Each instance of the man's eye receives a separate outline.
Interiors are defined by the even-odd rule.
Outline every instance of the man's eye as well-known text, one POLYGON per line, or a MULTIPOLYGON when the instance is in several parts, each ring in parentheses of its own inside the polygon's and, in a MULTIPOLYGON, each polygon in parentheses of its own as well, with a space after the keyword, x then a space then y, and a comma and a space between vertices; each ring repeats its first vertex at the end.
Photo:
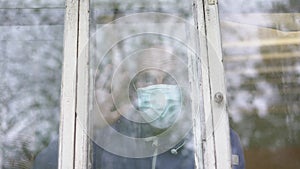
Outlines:
POLYGON ((163 83, 165 84, 169 84, 176 85, 176 81, 172 76, 168 75, 165 77, 164 76, 163 83))
POLYGON ((150 75, 147 73, 142 73, 144 74, 140 74, 136 79, 136 82, 137 86, 135 87, 144 87, 155 84, 155 78, 150 75))
POLYGON ((144 79, 146 83, 152 83, 154 80, 154 78, 150 76, 148 76, 144 79))
POLYGON ((147 73, 145 73, 144 75, 143 73, 142 79, 145 83, 150 84, 155 83, 155 77, 154 77, 147 73))

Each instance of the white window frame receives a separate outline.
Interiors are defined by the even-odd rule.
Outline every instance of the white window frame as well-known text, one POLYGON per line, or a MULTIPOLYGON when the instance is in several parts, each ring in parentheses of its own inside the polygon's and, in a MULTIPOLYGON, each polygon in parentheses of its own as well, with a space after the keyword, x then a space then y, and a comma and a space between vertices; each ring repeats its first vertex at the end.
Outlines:
MULTIPOLYGON (((226 111, 226 91, 224 77, 224 72, 222 56, 220 32, 217 0, 193 0, 194 9, 193 13, 198 33, 198 40, 199 44, 197 49, 198 57, 194 58, 190 58, 189 72, 192 92, 192 100, 193 122, 195 150, 195 157, 196 169, 231 169, 231 154, 229 128, 228 115, 226 111), (218 94, 219 99, 214 97, 218 94)), ((88 138, 84 130, 88 128, 89 96, 89 49, 88 45, 89 35, 89 0, 66 0, 65 28, 64 35, 64 56, 61 95, 61 109, 58 169, 80 169, 91 168, 88 151, 89 147, 88 138)))
MULTIPOLYGON (((203 110, 202 121, 195 120, 194 128, 198 127, 202 124, 206 124, 202 128, 202 138, 200 138, 200 135, 195 138, 199 143, 202 139, 203 149, 203 157, 204 169, 227 169, 231 168, 231 152, 230 141, 229 126, 228 113, 226 109, 227 104, 226 99, 226 92, 224 72, 222 52, 220 29, 217 0, 194 0, 195 21, 199 34, 199 43, 200 65, 197 70, 201 70, 201 81, 203 97, 202 96, 203 104, 203 110), (216 96, 220 98, 220 93, 224 100, 217 100, 216 96)), ((196 119, 198 118, 194 117, 192 118, 196 119)), ((196 129, 195 133, 198 133, 196 129)))

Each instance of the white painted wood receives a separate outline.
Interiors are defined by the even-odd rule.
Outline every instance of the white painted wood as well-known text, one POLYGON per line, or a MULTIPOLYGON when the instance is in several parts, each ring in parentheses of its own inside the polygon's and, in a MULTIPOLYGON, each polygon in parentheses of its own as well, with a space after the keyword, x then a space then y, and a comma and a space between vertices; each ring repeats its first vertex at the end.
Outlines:
MULTIPOLYGON (((200 90, 203 94, 202 93, 203 99, 203 109, 202 113, 205 120, 202 120, 202 124, 203 128, 202 133, 203 150, 204 168, 207 169, 215 169, 215 164, 216 164, 215 160, 214 147, 214 140, 212 136, 212 130, 213 126, 212 122, 211 101, 210 83, 208 65, 207 39, 206 38, 206 25, 205 16, 203 8, 204 5, 202 0, 194 0, 195 8, 194 15, 198 33, 199 43, 200 52, 199 50, 200 63, 201 67, 200 68, 202 77, 201 77, 202 89, 200 90)), ((197 127, 199 126, 194 126, 197 133, 197 127)))
MULTIPOLYGON (((195 135, 194 139, 195 145, 195 157, 196 169, 205 168, 209 168, 214 169, 214 154, 208 152, 213 152, 214 149, 213 144, 213 139, 207 139, 206 133, 206 129, 209 123, 211 126, 211 121, 205 121, 206 117, 210 117, 211 108, 210 105, 210 97, 209 82, 207 65, 207 54, 205 34, 206 33, 205 29, 204 14, 202 1, 196 0, 193 2, 194 8, 193 6, 194 12, 194 18, 197 29, 198 40, 199 44, 197 44, 196 51, 198 55, 196 59, 191 61, 193 66, 193 72, 190 72, 190 74, 197 74, 193 75, 194 81, 191 82, 192 89, 192 93, 196 93, 196 96, 192 96, 192 99, 201 93, 202 93, 199 98, 202 98, 202 100, 198 100, 199 102, 198 104, 200 107, 193 110, 193 130, 195 135), (200 159, 199 151, 198 150, 199 144, 202 144, 201 152, 202 158, 200 159), (199 164, 202 163, 202 165, 199 164)), ((192 103, 193 106, 196 103, 192 103)))
MULTIPOLYGON (((230 169, 230 157, 229 130, 227 112, 223 113, 226 109, 226 102, 219 104, 213 102, 213 96, 215 92, 221 92, 225 94, 224 75, 222 61, 221 52, 221 48, 217 9, 217 5, 207 5, 207 0, 195 0, 195 20, 197 24, 199 36, 199 58, 190 58, 190 81, 194 95, 193 96, 193 111, 196 153, 195 151, 196 167, 198 169, 203 168, 203 162, 205 169, 213 169, 219 168, 226 169, 230 169), (223 118, 215 118, 220 116, 220 111, 223 118), (210 41, 213 45, 209 46, 210 41), (208 37, 209 41, 204 37, 208 37), (201 99, 201 92, 203 98, 201 99)), ((66 22, 65 31, 64 66, 62 87, 60 139, 59 156, 59 169, 87 168, 88 160, 88 141, 86 135, 86 131, 88 128, 88 104, 89 76, 88 57, 89 53, 86 44, 88 42, 89 28, 89 15, 88 11, 89 4, 88 0, 82 0, 79 5, 77 1, 67 0, 66 22), (74 112, 78 113, 77 119, 74 112), (77 56, 78 58, 78 69, 77 66, 77 56)))
POLYGON ((222 60, 222 56, 219 24, 217 4, 213 4, 209 5, 208 0, 195 0, 195 18, 199 35, 200 49, 201 68, 202 76, 201 78, 202 86, 205 123, 203 134, 203 142, 204 164, 204 169, 227 169, 231 168, 231 164, 230 160, 231 156, 228 116, 226 110, 226 96, 224 78, 224 72, 222 60), (224 100, 221 104, 214 102, 214 95, 218 92, 224 93, 224 100))
MULTIPOLYGON (((194 142, 194 147, 195 168, 198 169, 203 169, 204 164, 203 161, 203 141, 203 135, 204 133, 202 129, 205 129, 205 122, 202 122, 206 120, 205 119, 204 113, 200 113, 205 111, 204 110, 204 106, 202 96, 203 98, 201 87, 201 77, 202 77, 201 73, 200 51, 200 47, 199 42, 197 38, 197 34, 196 30, 192 29, 189 33, 190 33, 189 39, 191 39, 191 41, 196 41, 195 45, 188 45, 194 47, 194 49, 197 54, 189 53, 188 62, 188 69, 189 81, 191 89, 191 104, 193 124, 194 142)), ((194 8, 193 11, 197 10, 196 9, 194 4, 194 8)), ((194 16, 197 17, 197 15, 194 16)))
POLYGON ((84 169, 88 168, 88 154, 89 154, 88 150, 89 143, 87 134, 89 129, 88 118, 89 106, 88 108, 89 101, 88 96, 89 98, 89 0, 80 0, 79 19, 79 25, 78 48, 78 67, 77 71, 78 76, 77 89, 77 105, 76 110, 77 114, 76 121, 76 127, 75 158, 75 169, 84 169))
POLYGON ((74 155, 74 146, 75 142, 74 138, 75 128, 75 119, 76 97, 76 90, 77 72, 76 74, 77 66, 77 48, 78 14, 78 1, 71 0, 67 0, 66 3, 65 26, 64 31, 64 52, 63 71, 62 75, 61 98, 60 130, 59 147, 59 152, 58 169, 73 169, 74 155))
POLYGON ((205 17, 207 35, 208 43, 207 50, 208 48, 208 62, 211 93, 212 118, 213 122, 213 134, 215 146, 216 169, 227 169, 231 168, 231 153, 230 140, 229 127, 228 114, 226 110, 226 92, 224 72, 222 56, 221 40, 220 31, 218 12, 218 8, 217 4, 212 5, 208 5, 207 1, 204 1, 205 17), (214 101, 214 97, 217 92, 222 92, 224 99, 222 103, 218 103, 214 101))

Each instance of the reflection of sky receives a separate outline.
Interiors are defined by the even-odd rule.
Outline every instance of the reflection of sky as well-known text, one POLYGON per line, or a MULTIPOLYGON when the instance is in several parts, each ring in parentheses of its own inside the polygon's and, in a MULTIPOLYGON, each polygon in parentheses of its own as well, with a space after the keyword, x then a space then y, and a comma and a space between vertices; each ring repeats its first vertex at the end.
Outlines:
MULTIPOLYGON (((125 15, 127 15, 145 12, 152 12, 165 13, 183 18, 188 19, 192 19, 189 21, 193 21, 192 16, 192 3, 187 3, 186 1, 180 0, 142 0, 144 1, 136 0, 124 0, 126 1, 120 0, 91 0, 91 19, 96 23, 101 23, 101 24, 110 22, 115 19, 125 15)), ((144 20, 141 19, 136 22, 139 23, 144 20)))
POLYGON ((113 3, 114 5, 118 4, 119 10, 123 11, 123 10, 127 9, 126 12, 131 13, 130 9, 131 10, 142 8, 145 10, 159 9, 159 10, 167 12, 172 11, 178 13, 183 11, 181 10, 186 10, 186 8, 191 6, 192 4, 182 0, 142 0, 144 1, 136 0, 91 0, 92 6, 92 7, 96 9, 101 8, 109 9, 110 7, 112 11, 112 7, 117 7, 112 5, 113 3))
POLYGON ((244 0, 222 0, 219 1, 222 37, 223 52, 226 76, 229 111, 233 120, 233 125, 235 129, 239 131, 243 144, 250 147, 255 146, 273 148, 283 147, 292 144, 300 142, 298 140, 300 128, 295 126, 299 121, 299 114, 300 110, 299 103, 299 63, 300 25, 299 21, 300 1, 292 1, 271 0, 267 1, 261 0, 248 1, 244 0))
POLYGON ((65 1, 66 0, 1 0, 0 3, 0 8, 37 8, 54 7, 64 7, 65 1))
MULTIPOLYGON (((127 97, 122 97, 122 95, 135 94, 127 87, 123 85, 129 81, 122 78, 125 74, 131 81, 142 69, 151 68, 163 70, 168 73, 174 75, 180 87, 186 87, 188 82, 187 71, 177 76, 181 70, 187 70, 187 55, 188 49, 186 48, 187 42, 188 25, 182 21, 168 16, 155 14, 149 15, 140 15, 122 18, 117 24, 106 25, 102 24, 96 24, 97 31, 93 38, 96 47, 93 51, 95 58, 91 58, 98 64, 102 61, 101 65, 97 65, 98 71, 96 75, 96 99, 102 112, 105 114, 105 107, 108 107, 110 103, 107 104, 106 99, 102 97, 103 93, 110 94, 114 97, 114 105, 119 108, 119 112, 122 113, 123 118, 114 124, 114 130, 129 136, 136 136, 140 135, 144 137, 153 134, 153 131, 149 132, 143 131, 143 125, 130 123, 124 127, 119 127, 117 123, 122 124, 127 119, 134 122, 141 122, 145 123, 145 120, 141 118, 138 112, 124 111, 122 108, 122 102, 126 105, 130 105, 132 102, 127 101, 127 97), (111 74, 107 73, 105 69, 109 67, 112 67, 111 74), (113 81, 107 87, 103 87, 107 81, 113 81), (117 88, 126 89, 118 91, 117 88), (107 55, 103 56, 107 50, 107 55), (172 70, 168 69, 172 66, 172 70), (113 46, 114 42, 117 45, 113 46), (111 92, 109 87, 112 87, 111 92), (135 128, 130 128, 135 126, 135 128)), ((172 133, 168 139, 173 140, 170 144, 179 139, 173 139, 181 130, 185 131, 191 125, 190 121, 184 123, 180 120, 179 129, 172 133)), ((94 138, 101 146, 101 141, 105 138, 99 133, 95 133, 94 138), (96 138, 103 138, 99 140, 96 138)), ((118 148, 118 145, 131 144, 125 143, 113 145, 109 142, 105 147, 115 146, 114 148, 122 149, 131 148, 131 146, 123 147, 118 148)), ((191 117, 190 111, 184 112, 187 117, 191 117)), ((98 18, 106 14, 97 13, 98 18)), ((187 104, 185 109, 190 110, 189 104, 187 104)), ((138 5, 140 5, 145 1, 139 1, 138 5)), ((137 99, 132 96, 130 101, 137 99)), ((184 120, 185 116, 178 118, 184 120)), ((132 151, 127 150, 129 154, 132 151)), ((136 153, 136 149, 132 150, 136 153)), ((124 3, 125 6, 129 4, 124 3)), ((149 130, 154 128, 148 128, 149 130)))
MULTIPOLYGON (((6 107, 1 111, 1 130, 5 133, 3 143, 5 146, 19 144, 26 139, 30 148, 34 150, 38 147, 32 146, 37 138, 33 137, 24 137, 21 135, 34 136, 38 132, 47 136, 49 131, 53 132, 53 128, 57 128, 58 114, 59 109, 58 104, 59 98, 60 76, 62 53, 62 37, 60 41, 49 41, 39 40, 37 37, 34 41, 16 40, 19 38, 13 35, 15 31, 12 30, 13 34, 8 34, 12 39, 7 39, 0 45, 4 48, 5 54, 3 57, 5 66, 0 68, 3 73, 1 82, 0 83, 3 90, 1 96, 2 107, 6 107), (53 127, 53 120, 57 122, 53 127)), ((61 32, 62 34, 63 27, 52 26, 54 27, 47 27, 54 32, 61 32)), ((13 157, 17 150, 9 151, 13 157)), ((19 34, 23 28, 19 28, 19 34)), ((39 30, 37 26, 34 29, 39 30)))
POLYGON ((0 89, 0 145, 1 149, 0 158, 0 167, 11 168, 10 161, 20 161, 29 167, 32 159, 28 159, 28 155, 33 156, 44 147, 47 142, 56 137, 58 133, 59 109, 59 105, 63 41, 63 29, 64 9, 55 8, 64 8, 63 1, 33 1, 16 1, 0 1, 0 8, 13 8, 11 9, 0 9, 1 16, 0 29, 0 50, 2 55, 0 55, 0 70, 1 74, 0 89), (16 8, 29 7, 33 8, 42 7, 56 7, 53 9, 13 9, 16 8), (29 153, 26 157, 25 151, 29 153), (1 156, 5 153, 5 157, 1 156))
POLYGON ((285 1, 281 0, 238 0, 219 0, 220 8, 220 12, 223 13, 250 13, 259 11, 262 12, 266 12, 270 11, 275 7, 280 4, 281 5, 287 5, 289 4, 288 0, 285 1))
POLYGON ((231 91, 234 92, 234 96, 230 95, 230 96, 234 97, 234 100, 230 100, 233 101, 229 103, 230 107, 230 112, 233 119, 237 122, 241 121, 242 119, 243 113, 240 111, 243 110, 246 112, 258 111, 256 113, 261 117, 268 115, 269 107, 270 106, 279 102, 279 96, 277 89, 267 82, 263 82, 258 82, 256 85, 256 90, 250 91, 245 90, 231 91))

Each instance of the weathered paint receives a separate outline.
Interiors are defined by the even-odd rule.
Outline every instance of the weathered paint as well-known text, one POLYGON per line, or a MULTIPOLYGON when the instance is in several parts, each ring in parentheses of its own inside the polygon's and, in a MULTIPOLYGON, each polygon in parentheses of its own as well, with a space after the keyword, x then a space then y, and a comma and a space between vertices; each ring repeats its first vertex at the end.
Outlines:
MULTIPOLYGON (((213 101, 214 93, 219 92, 225 94, 224 73, 221 54, 221 47, 217 8, 217 5, 208 5, 207 0, 195 0, 194 5, 195 22, 198 32, 199 42, 197 52, 197 57, 189 57, 189 64, 190 82, 192 89, 192 98, 193 120, 195 139, 195 150, 196 168, 215 169, 230 169, 230 157, 229 130, 228 119, 226 111, 226 98, 221 104, 213 101), (222 118, 215 118, 219 116, 221 111, 222 118)), ((59 169, 83 168, 87 168, 88 160, 88 141, 86 135, 86 131, 88 128, 88 93, 89 87, 88 48, 85 44, 88 42, 89 28, 89 1, 85 0, 77 1, 67 0, 65 35, 64 61, 62 89, 60 139, 59 164, 59 169)))
POLYGON ((62 75, 61 98, 60 128, 59 143, 59 152, 58 169, 74 169, 74 146, 75 142, 74 138, 75 128, 75 118, 76 114, 75 111, 76 107, 77 69, 77 47, 78 23, 78 1, 70 0, 66 0, 66 6, 64 38, 64 52, 63 71, 62 75))
POLYGON ((89 102, 89 47, 89 0, 80 0, 79 7, 79 25, 78 34, 79 32, 78 39, 78 53, 77 84, 77 99, 76 110, 77 114, 76 119, 75 147, 75 164, 74 169, 83 169, 87 168, 88 164, 88 157, 89 152, 88 151, 89 145, 88 136, 87 134, 89 129, 88 118, 89 110, 88 106, 89 102))
POLYGON ((198 70, 201 71, 201 77, 198 77, 197 81, 201 81, 202 86, 201 90, 203 99, 203 111, 199 112, 203 114, 201 119, 203 120, 199 121, 193 120, 195 121, 193 129, 196 133, 199 129, 197 123, 201 123, 202 129, 202 137, 199 135, 194 138, 198 140, 202 139, 203 149, 203 168, 208 169, 215 169, 214 143, 212 138, 211 140, 211 135, 207 134, 212 127, 212 122, 210 118, 211 116, 210 83, 209 79, 208 62, 207 44, 206 33, 206 26, 204 10, 204 5, 202 0, 195 0, 194 5, 195 3, 194 17, 198 33, 199 46, 199 50, 198 52, 200 60, 200 65, 198 66, 198 70))
POLYGON ((226 108, 226 92, 224 72, 222 57, 221 39, 218 12, 218 8, 217 4, 213 5, 209 5, 205 4, 205 11, 209 11, 209 15, 206 16, 207 34, 207 38, 209 43, 208 48, 208 54, 211 88, 211 100, 213 100, 215 94, 219 92, 224 95, 224 99, 222 103, 218 103, 214 101, 211 102, 212 110, 213 127, 213 131, 215 146, 216 168, 219 169, 227 169, 231 168, 231 155, 230 140, 229 127, 228 114, 226 108))
MULTIPOLYGON (((199 34, 200 52, 199 50, 201 70, 202 77, 198 79, 202 81, 203 103, 205 122, 202 131, 204 167, 206 169, 227 169, 231 168, 231 163, 229 130, 228 117, 226 110, 226 95, 224 79, 224 72, 222 60, 221 42, 218 15, 217 4, 212 4, 207 0, 195 0, 195 20, 199 34), (224 99, 222 102, 218 103, 214 101, 214 95, 219 92, 224 95, 224 99)), ((194 118, 194 128, 199 127, 198 120, 194 118)), ((199 140, 202 135, 198 135, 194 140, 199 140)), ((197 132, 197 129, 193 130, 197 132)))

